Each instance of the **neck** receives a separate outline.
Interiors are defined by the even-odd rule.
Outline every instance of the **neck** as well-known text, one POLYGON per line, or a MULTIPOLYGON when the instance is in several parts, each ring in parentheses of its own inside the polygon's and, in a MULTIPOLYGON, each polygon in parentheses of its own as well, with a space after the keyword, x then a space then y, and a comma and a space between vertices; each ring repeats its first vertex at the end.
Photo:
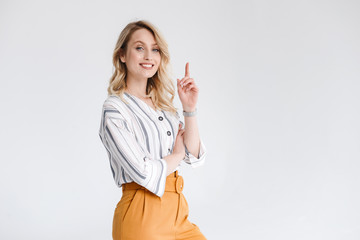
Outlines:
POLYGON ((139 80, 129 77, 131 78, 127 78, 127 82, 126 83, 127 87, 124 90, 131 94, 141 98, 147 98, 146 93, 147 79, 145 80, 139 80))

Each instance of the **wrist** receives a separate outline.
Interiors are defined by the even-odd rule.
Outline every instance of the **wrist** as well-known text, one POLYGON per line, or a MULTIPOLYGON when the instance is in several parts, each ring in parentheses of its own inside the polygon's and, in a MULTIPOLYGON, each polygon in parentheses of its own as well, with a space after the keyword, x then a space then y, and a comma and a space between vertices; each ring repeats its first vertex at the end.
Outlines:
POLYGON ((189 111, 183 110, 183 115, 186 117, 193 117, 197 115, 197 108, 196 108, 193 110, 189 111))
POLYGON ((183 107, 183 111, 188 112, 194 112, 196 109, 196 107, 183 107))

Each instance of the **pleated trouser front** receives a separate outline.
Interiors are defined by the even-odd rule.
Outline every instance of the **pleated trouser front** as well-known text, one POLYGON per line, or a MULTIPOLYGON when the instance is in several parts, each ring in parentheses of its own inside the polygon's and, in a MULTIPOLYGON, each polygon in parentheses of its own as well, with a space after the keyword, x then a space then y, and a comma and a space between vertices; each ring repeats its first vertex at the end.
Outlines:
POLYGON ((201 232, 198 226, 188 220, 189 210, 188 204, 182 192, 184 184, 182 176, 178 175, 178 170, 168 176, 167 175, 165 191, 161 198, 134 182, 122 185, 123 194, 114 211, 112 234, 114 240, 203 240, 207 240, 201 232))

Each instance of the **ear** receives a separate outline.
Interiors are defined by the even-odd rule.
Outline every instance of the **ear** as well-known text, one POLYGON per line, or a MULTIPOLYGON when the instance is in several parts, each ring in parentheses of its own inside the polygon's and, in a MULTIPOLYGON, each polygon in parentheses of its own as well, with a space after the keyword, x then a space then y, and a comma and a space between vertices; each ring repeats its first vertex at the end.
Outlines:
POLYGON ((120 50, 120 61, 123 63, 127 62, 125 60, 124 52, 122 48, 120 50))

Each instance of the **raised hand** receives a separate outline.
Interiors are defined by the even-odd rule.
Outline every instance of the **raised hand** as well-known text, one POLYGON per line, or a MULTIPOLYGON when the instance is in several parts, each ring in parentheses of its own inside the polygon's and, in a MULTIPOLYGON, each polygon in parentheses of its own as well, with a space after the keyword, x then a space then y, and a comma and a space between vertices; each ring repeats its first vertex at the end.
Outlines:
POLYGON ((188 112, 195 111, 196 106, 198 98, 199 88, 197 87, 193 78, 190 78, 189 66, 189 62, 187 62, 185 68, 185 77, 181 79, 182 80, 177 79, 177 85, 179 97, 181 101, 184 110, 188 112))

